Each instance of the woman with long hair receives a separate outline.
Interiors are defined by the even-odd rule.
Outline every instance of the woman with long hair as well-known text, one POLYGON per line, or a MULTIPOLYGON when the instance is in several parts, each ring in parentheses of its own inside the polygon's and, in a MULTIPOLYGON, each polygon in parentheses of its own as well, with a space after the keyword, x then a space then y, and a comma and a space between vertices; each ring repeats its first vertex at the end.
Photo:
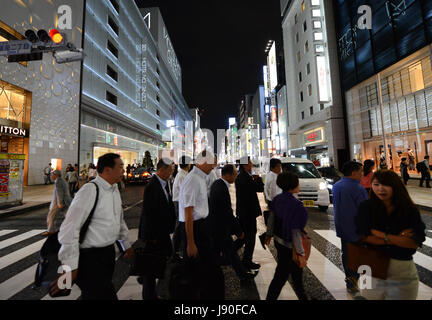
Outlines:
POLYGON ((418 209, 414 204, 401 180, 397 174, 388 170, 379 170, 372 176, 372 186, 370 194, 370 199, 365 201, 361 204, 355 221, 360 241, 376 246, 389 257, 389 265, 387 271, 387 278, 384 280, 372 277, 372 288, 362 290, 361 295, 367 299, 380 300, 416 300, 418 292, 419 279, 413 256, 425 240, 425 225, 422 220, 418 209))
POLYGON ((363 170, 363 176, 360 182, 360 183, 366 190, 369 194, 369 192, 371 188, 371 181, 374 173, 373 170, 375 166, 375 162, 372 160, 368 159, 364 161, 363 170))

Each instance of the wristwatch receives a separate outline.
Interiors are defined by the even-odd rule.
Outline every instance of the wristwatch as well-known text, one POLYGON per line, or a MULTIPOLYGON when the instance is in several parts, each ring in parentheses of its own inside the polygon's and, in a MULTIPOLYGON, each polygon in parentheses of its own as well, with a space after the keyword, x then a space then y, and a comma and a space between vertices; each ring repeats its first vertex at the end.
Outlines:
POLYGON ((384 240, 386 244, 388 241, 388 235, 386 232, 385 235, 384 240))

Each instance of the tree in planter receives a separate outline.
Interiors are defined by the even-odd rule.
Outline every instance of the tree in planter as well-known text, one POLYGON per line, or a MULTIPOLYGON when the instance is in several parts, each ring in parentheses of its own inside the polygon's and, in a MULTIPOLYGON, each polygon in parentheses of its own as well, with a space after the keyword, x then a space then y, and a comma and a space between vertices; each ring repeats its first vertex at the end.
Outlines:
POLYGON ((143 166, 144 168, 148 168, 153 167, 153 163, 150 152, 148 151, 146 151, 145 154, 143 161, 143 166))

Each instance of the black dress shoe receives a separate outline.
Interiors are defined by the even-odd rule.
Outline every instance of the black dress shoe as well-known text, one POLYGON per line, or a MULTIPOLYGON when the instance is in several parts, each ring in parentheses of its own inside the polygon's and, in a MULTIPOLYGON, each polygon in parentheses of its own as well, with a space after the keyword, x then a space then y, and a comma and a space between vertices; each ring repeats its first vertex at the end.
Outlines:
POLYGON ((266 233, 264 233, 260 235, 259 238, 260 241, 263 248, 266 250, 265 241, 266 237, 266 233))
POLYGON ((245 273, 239 276, 240 281, 245 281, 254 279, 258 273, 259 272, 245 272, 245 273))
POLYGON ((261 267, 260 264, 254 263, 255 262, 251 262, 249 263, 244 263, 244 267, 251 270, 257 270, 261 267))

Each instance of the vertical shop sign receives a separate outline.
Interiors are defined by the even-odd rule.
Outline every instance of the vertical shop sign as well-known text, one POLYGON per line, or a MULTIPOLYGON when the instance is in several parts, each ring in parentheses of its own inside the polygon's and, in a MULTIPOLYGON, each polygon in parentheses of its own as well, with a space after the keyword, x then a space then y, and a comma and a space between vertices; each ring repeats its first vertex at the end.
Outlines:
POLYGON ((5 197, 9 196, 10 193, 8 188, 9 182, 9 174, 10 164, 9 160, 0 160, 0 197, 5 197))

